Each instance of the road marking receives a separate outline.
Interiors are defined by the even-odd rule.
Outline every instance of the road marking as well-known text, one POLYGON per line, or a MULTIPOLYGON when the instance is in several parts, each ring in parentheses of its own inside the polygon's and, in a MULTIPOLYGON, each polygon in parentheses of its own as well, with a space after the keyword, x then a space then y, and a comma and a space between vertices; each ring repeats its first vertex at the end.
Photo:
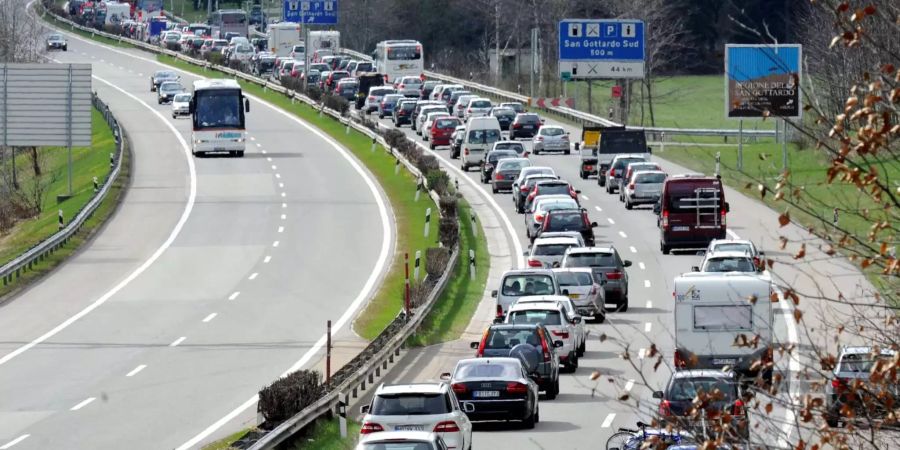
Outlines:
POLYGON ((70 407, 70 411, 76 411, 81 409, 91 403, 97 399, 94 397, 90 397, 77 404, 71 408, 70 407))
POLYGON ((608 222, 611 224, 615 224, 615 221, 611 218, 607 218, 608 222))
POLYGON ((142 364, 141 364, 127 374, 126 373, 126 377, 131 377, 135 375, 140 372, 147 367, 146 365, 142 364))
POLYGON ((268 157, 266 158, 268 162, 271 162, 272 160, 272 158, 270 157, 268 157))
POLYGON ((257 278, 258 274, 257 272, 253 272, 248 278, 249 280, 253 280, 257 278))
POLYGON ((231 294, 228 298, 228 300, 234 300, 240 295, 240 291, 235 291, 235 292, 231 294))
POLYGON ((256 137, 251 136, 250 135, 250 140, 253 141, 257 140, 254 138, 256 137))
POLYGON ((281 197, 286 197, 286 192, 281 192, 281 197))
POLYGON ((281 216, 281 220, 286 220, 286 214, 282 214, 281 216))
POLYGON ((159 259, 162 254, 169 248, 180 233, 191 213, 195 203, 197 187, 197 177, 194 163, 190 147, 181 134, 161 113, 134 95, 116 86, 102 78, 92 75, 93 78, 113 88, 144 106, 160 119, 172 132, 181 145, 188 166, 190 182, 188 199, 181 216, 167 238, 154 252, 147 260, 111 289, 89 305, 39 337, 0 358, 0 366, 59 333, 103 304, 138 277, 159 259))
POLYGON ((625 386, 625 390, 626 392, 630 392, 634 386, 635 380, 631 379, 629 379, 626 384, 625 386))
POLYGON ((11 448, 17 444, 20 443, 29 437, 30 437, 30 434, 24 434, 15 439, 0 447, 0 450, 7 450, 11 448))
POLYGON ((587 196, 582 194, 581 196, 583 200, 587 201, 591 199, 587 196))
POLYGON ((601 207, 597 206, 595 206, 596 211, 601 212, 603 211, 601 207))
POLYGON ((635 247, 634 246, 630 246, 629 248, 632 253, 637 253, 637 251, 635 247))
POLYGON ((735 232, 730 229, 726 229, 726 231, 732 239, 740 239, 740 238, 735 232))
POLYGON ((648 288, 651 287, 651 283, 650 280, 644 280, 644 286, 648 288))
POLYGON ((283 233, 284 229, 284 227, 283 226, 279 226, 278 229, 278 233, 283 233))
POLYGON ((639 262, 638 264, 640 269, 645 270, 646 268, 645 264, 643 262, 639 262))
POLYGON ((272 246, 274 247, 278 247, 279 245, 279 241, 274 241, 272 246))
POLYGON ((183 342, 186 338, 187 337, 183 336, 177 339, 168 346, 172 347, 176 347, 183 342))
POLYGON ((261 144, 260 143, 256 143, 256 146, 259 148, 261 148, 261 144))
POLYGON ((619 231, 619 235, 623 238, 627 238, 626 232, 625 234, 623 231, 619 231))
POLYGON ((262 261, 266 264, 270 262, 272 257, 267 255, 264 259, 264 261, 262 261))
POLYGON ((602 428, 609 428, 611 425, 616 415, 615 413, 609 413, 604 420, 601 425, 602 428))
POLYGON ((648 300, 646 303, 646 307, 647 309, 651 309, 653 308, 653 304, 652 301, 648 300))
POLYGON ((263 154, 267 154, 267 151, 265 149, 261 149, 261 153, 263 154))
POLYGON ((281 177, 281 175, 277 173, 275 175, 276 178, 280 179, 281 177))
POLYGON ((217 315, 217 313, 211 313, 202 320, 203 323, 207 323, 214 319, 217 315))
POLYGON ((644 359, 644 358, 646 354, 646 349, 644 348, 640 348, 638 354, 639 359, 644 359))
POLYGON ((278 182, 279 188, 284 188, 284 183, 279 182, 279 184, 278 182))
POLYGON ((287 204, 286 203, 282 203, 282 208, 287 208, 287 204))
POLYGON ((645 333, 649 333, 651 332, 652 324, 651 322, 646 322, 645 325, 644 329, 645 333))

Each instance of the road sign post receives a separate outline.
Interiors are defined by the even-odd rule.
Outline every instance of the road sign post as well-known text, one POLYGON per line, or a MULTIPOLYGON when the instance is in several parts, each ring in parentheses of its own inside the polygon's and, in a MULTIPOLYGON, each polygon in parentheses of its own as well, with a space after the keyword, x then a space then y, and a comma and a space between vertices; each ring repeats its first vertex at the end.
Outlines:
POLYGON ((559 77, 578 80, 635 78, 640 79, 644 77, 644 22, 636 20, 585 19, 565 19, 559 22, 559 77))

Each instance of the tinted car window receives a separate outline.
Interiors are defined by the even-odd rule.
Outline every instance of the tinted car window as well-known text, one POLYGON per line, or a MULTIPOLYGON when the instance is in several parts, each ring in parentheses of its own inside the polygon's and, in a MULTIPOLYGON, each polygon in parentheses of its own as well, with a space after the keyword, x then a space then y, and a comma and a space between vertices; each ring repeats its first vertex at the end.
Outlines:
POLYGON ((661 173, 654 173, 650 174, 644 174, 636 177, 635 182, 638 184, 656 184, 664 182, 666 178, 666 175, 661 173))
POLYGON ((468 138, 468 142, 472 143, 483 144, 489 144, 500 140, 500 131, 496 129, 484 129, 482 130, 473 130, 469 132, 468 138))
POLYGON ((509 323, 516 323, 541 324, 548 326, 560 325, 562 324, 560 312, 555 310, 528 310, 526 311, 514 311, 510 313, 509 323))
POLYGON ((502 290, 502 294, 510 296, 537 295, 550 295, 554 294, 554 287, 552 277, 545 275, 537 275, 530 274, 526 275, 512 275, 505 278, 503 282, 502 290))
POLYGON ((375 397, 370 413, 374 415, 387 415, 391 416, 400 415, 418 415, 445 414, 450 412, 449 403, 443 394, 439 393, 432 394, 416 393, 410 394, 395 394, 390 395, 382 394, 375 397))
POLYGON ((535 124, 540 122, 539 116, 532 114, 521 114, 516 117, 516 121, 520 123, 524 123, 535 124))
POLYGON ((540 195, 564 195, 569 194, 569 186, 565 184, 539 184, 537 188, 540 195))
POLYGON ((617 171, 623 169, 629 164, 633 162, 641 161, 645 161, 643 159, 631 158, 625 158, 617 160, 613 167, 617 169, 617 171))
POLYGON ((542 245, 538 245, 534 247, 533 255, 538 256, 554 256, 563 255, 568 248, 575 246, 574 244, 546 244, 542 245))
POLYGON ((524 151, 524 146, 520 143, 515 143, 510 142, 506 143, 498 143, 495 147, 496 150, 505 149, 509 149, 514 150, 518 152, 524 151))
POLYGON ((499 160, 506 158, 513 158, 517 156, 517 154, 511 151, 507 152, 497 152, 495 151, 488 154, 487 160, 491 163, 495 163, 499 160))
POLYGON ((454 128, 459 125, 459 121, 452 119, 439 119, 436 123, 437 128, 443 129, 447 129, 454 128))
POLYGON ((415 103, 413 102, 404 102, 400 104, 400 108, 407 111, 410 111, 415 109, 415 103))
POLYGON ((539 347, 540 345, 540 339, 535 329, 491 329, 488 337, 485 341, 485 349, 502 349, 511 348, 519 344, 524 343, 539 347))
POLYGON ((736 271, 743 272, 756 271, 755 267, 749 258, 744 258, 728 257, 726 258, 715 258, 708 260, 704 268, 705 271, 710 272, 727 272, 736 271))
POLYGON ((594 283, 591 273, 583 272, 558 272, 557 277, 558 283, 562 286, 588 286, 594 283))
POLYGON ((566 266, 571 267, 607 267, 616 266, 616 260, 613 254, 609 253, 575 253, 567 256, 566 259, 566 266))
POLYGON ((542 135, 551 136, 560 136, 565 134, 564 130, 560 128, 543 128, 541 129, 541 133, 542 135))
POLYGON ((724 397, 721 401, 732 402, 735 398, 736 390, 734 385, 723 379, 719 378, 684 378, 680 379, 675 379, 669 389, 667 399, 674 401, 691 401, 697 397, 698 393, 703 392, 709 394, 717 390, 721 392, 724 397))
MULTIPOLYGON (((498 170, 519 170, 524 167, 528 166, 529 163, 525 161, 520 161, 517 160, 513 161, 504 161, 498 165, 498 170)), ((515 155, 515 153, 512 154, 515 155)))
MULTIPOLYGON (((875 361, 872 359, 870 354, 862 353, 849 353, 844 355, 841 359, 839 367, 839 372, 870 372, 875 361)), ((891 360, 889 356, 882 355, 877 358, 887 361, 891 360)))

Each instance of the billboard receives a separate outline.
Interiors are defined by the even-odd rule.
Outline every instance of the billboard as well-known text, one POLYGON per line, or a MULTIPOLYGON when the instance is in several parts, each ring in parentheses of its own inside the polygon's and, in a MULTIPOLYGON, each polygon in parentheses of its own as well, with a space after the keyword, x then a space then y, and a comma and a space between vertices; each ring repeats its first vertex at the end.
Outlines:
POLYGON ((92 101, 90 64, 24 64, 2 63, 0 67, 0 144, 7 146, 91 146, 91 121, 92 101))
POLYGON ((775 117, 798 118, 802 115, 800 92, 802 47, 798 44, 776 45, 749 45, 727 44, 725 58, 725 113, 727 118, 762 118, 768 114, 775 117))
POLYGON ((644 22, 637 20, 593 19, 565 19, 559 22, 559 58, 558 65, 560 78, 564 80, 577 79, 603 79, 644 78, 645 46, 644 37, 645 29, 644 22))

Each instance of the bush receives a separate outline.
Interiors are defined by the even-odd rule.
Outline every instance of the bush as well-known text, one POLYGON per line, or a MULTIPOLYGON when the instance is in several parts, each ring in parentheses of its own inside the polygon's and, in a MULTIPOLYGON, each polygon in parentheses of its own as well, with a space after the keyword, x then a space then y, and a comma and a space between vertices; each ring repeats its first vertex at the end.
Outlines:
POLYGON ((321 375, 318 371, 299 370, 275 381, 259 391, 258 412, 262 414, 268 425, 274 425, 286 420, 321 398, 325 391, 321 382, 321 375))
POLYGON ((450 178, 448 174, 441 170, 431 170, 424 173, 428 184, 429 189, 436 191, 439 195, 443 195, 447 193, 449 188, 450 178))
POLYGON ((334 95, 328 94, 324 96, 324 103, 326 107, 340 112, 343 117, 349 110, 350 103, 345 98, 334 95))
POLYGON ((215 65, 221 65, 223 62, 224 58, 222 54, 220 53, 215 52, 211 52, 206 55, 206 60, 215 65))
POLYGON ((441 210, 441 217, 456 218, 458 213, 457 200, 455 196, 451 194, 440 195, 439 202, 439 206, 441 210))
POLYGON ((436 157, 432 155, 426 154, 420 150, 417 152, 416 159, 412 161, 416 167, 423 173, 428 173, 435 170, 440 170, 440 166, 436 157))
POLYGON ((120 25, 112 24, 107 24, 103 26, 103 31, 107 32, 108 33, 118 35, 122 35, 123 31, 122 27, 120 25))
POLYGON ((450 257, 450 250, 446 247, 435 247, 426 249, 426 260, 425 269, 429 276, 431 278, 435 281, 441 277, 447 268, 450 257))
POLYGON ((457 244, 459 236, 459 228, 458 219, 455 217, 451 218, 445 217, 441 217, 439 224, 439 239, 443 246, 447 248, 452 248, 457 244))

